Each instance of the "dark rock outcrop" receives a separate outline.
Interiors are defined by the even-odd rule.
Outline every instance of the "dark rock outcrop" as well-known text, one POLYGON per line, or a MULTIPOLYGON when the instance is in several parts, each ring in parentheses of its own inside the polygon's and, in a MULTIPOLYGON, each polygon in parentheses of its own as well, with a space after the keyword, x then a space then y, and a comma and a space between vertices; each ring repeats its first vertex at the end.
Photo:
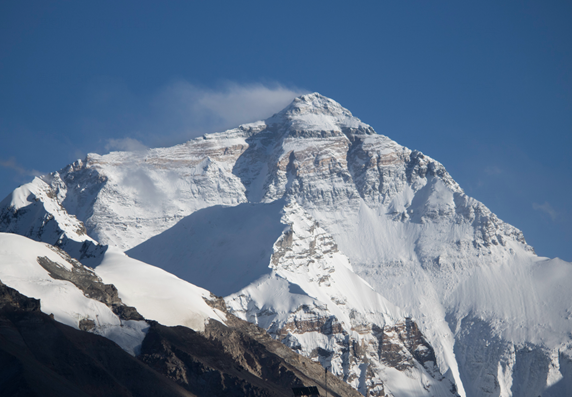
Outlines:
MULTIPOLYGON (((254 325, 239 319, 227 312, 226 326, 216 321, 211 321, 206 326, 204 332, 198 333, 186 327, 166 327, 153 322, 141 348, 140 359, 157 371, 168 376, 190 391, 198 395, 221 396, 292 396, 291 388, 299 386, 318 386, 321 394, 325 396, 324 371, 320 365, 296 353, 281 343, 271 338, 266 331, 254 325)), ((328 380, 328 396, 361 396, 358 392, 342 381, 332 376, 328 380)), ((226 311, 223 299, 217 299, 208 302, 220 310, 226 311)))
POLYGON ((15 310, 26 312, 39 312, 40 308, 40 300, 32 298, 27 297, 23 295, 16 290, 7 286, 0 281, 0 311, 17 311, 15 310))
POLYGON ((90 269, 86 267, 63 251, 55 247, 51 247, 71 265, 73 269, 69 270, 58 263, 53 261, 46 257, 38 257, 37 261, 49 274, 52 278, 69 281, 82 291, 86 297, 96 300, 105 304, 118 316, 124 320, 145 320, 134 307, 124 305, 118 295, 118 292, 115 286, 111 284, 104 284, 100 278, 90 269))

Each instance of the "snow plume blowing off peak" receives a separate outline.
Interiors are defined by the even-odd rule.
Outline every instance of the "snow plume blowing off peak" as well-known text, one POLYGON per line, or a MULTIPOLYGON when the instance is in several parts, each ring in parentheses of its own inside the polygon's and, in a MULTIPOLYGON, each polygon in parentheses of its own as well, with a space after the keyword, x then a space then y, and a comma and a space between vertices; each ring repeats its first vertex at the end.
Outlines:
POLYGON ((150 95, 146 96, 137 95, 125 87, 106 82, 94 89, 87 101, 88 114, 83 126, 84 132, 99 136, 107 143, 100 149, 100 153, 116 150, 133 151, 139 152, 148 147, 170 146, 215 131, 223 131, 238 125, 264 119, 281 110, 294 99, 308 91, 294 87, 289 87, 276 83, 260 84, 262 83, 242 84, 231 82, 224 82, 213 88, 202 87, 183 80, 178 80, 165 85, 150 95), (106 131, 107 136, 102 136, 101 131, 106 131))

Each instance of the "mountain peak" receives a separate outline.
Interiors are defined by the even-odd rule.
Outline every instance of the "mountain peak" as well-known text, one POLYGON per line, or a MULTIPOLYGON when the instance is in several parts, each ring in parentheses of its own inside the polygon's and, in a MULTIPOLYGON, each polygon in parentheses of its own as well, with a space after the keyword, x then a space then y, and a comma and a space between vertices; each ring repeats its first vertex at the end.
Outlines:
POLYGON ((267 125, 280 124, 284 125, 296 131, 342 131, 347 128, 354 129, 365 129, 374 133, 371 127, 352 115, 350 111, 342 106, 337 102, 318 93, 316 92, 297 97, 284 109, 265 121, 267 125))
POLYGON ((339 103, 316 92, 303 95, 294 99, 292 103, 286 108, 282 112, 290 115, 308 112, 315 113, 320 113, 333 115, 336 114, 343 114, 352 118, 352 115, 350 111, 342 107, 339 103))

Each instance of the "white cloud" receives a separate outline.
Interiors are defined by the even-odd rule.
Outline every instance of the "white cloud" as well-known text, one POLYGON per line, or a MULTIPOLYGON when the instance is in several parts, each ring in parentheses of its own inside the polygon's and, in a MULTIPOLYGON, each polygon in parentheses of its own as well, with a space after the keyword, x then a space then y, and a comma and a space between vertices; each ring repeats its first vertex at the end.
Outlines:
POLYGON ((40 176, 44 174, 34 169, 26 169, 18 164, 15 160, 14 158, 11 158, 7 160, 0 160, 0 166, 14 170, 18 175, 23 176, 40 176))
POLYGON ((153 100, 151 105, 155 119, 153 122, 160 128, 159 124, 165 125, 174 132, 186 134, 189 138, 201 135, 207 132, 220 131, 246 123, 268 118, 288 105, 294 98, 308 91, 292 88, 287 88, 278 84, 271 85, 226 83, 215 89, 198 87, 185 81, 177 81, 162 89, 153 100))
POLYGON ((543 203, 545 204, 541 204, 533 203, 533 207, 534 209, 545 213, 551 217, 552 221, 556 221, 559 215, 558 212, 553 209, 551 205, 547 202, 543 203))
POLYGON ((121 184, 135 189, 137 192, 137 198, 145 205, 156 205, 166 198, 165 194, 159 189, 151 177, 143 170, 139 168, 130 168, 124 176, 122 180, 121 184))

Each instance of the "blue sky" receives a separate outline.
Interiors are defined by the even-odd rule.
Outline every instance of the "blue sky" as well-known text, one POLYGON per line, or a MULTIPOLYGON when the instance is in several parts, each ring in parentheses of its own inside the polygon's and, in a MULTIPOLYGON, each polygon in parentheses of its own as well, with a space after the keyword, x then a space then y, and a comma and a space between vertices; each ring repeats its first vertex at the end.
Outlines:
POLYGON ((0 3, 0 197, 37 175, 57 170, 90 152, 104 153, 113 149, 172 145, 208 132, 269 116, 299 93, 316 91, 337 101, 379 132, 410 148, 419 150, 441 162, 469 195, 485 203, 497 216, 522 230, 539 255, 572 260, 572 3, 568 1, 376 1, 355 3, 334 1, 248 2, 132 1, 56 2, 44 1, 5 1, 0 3))

